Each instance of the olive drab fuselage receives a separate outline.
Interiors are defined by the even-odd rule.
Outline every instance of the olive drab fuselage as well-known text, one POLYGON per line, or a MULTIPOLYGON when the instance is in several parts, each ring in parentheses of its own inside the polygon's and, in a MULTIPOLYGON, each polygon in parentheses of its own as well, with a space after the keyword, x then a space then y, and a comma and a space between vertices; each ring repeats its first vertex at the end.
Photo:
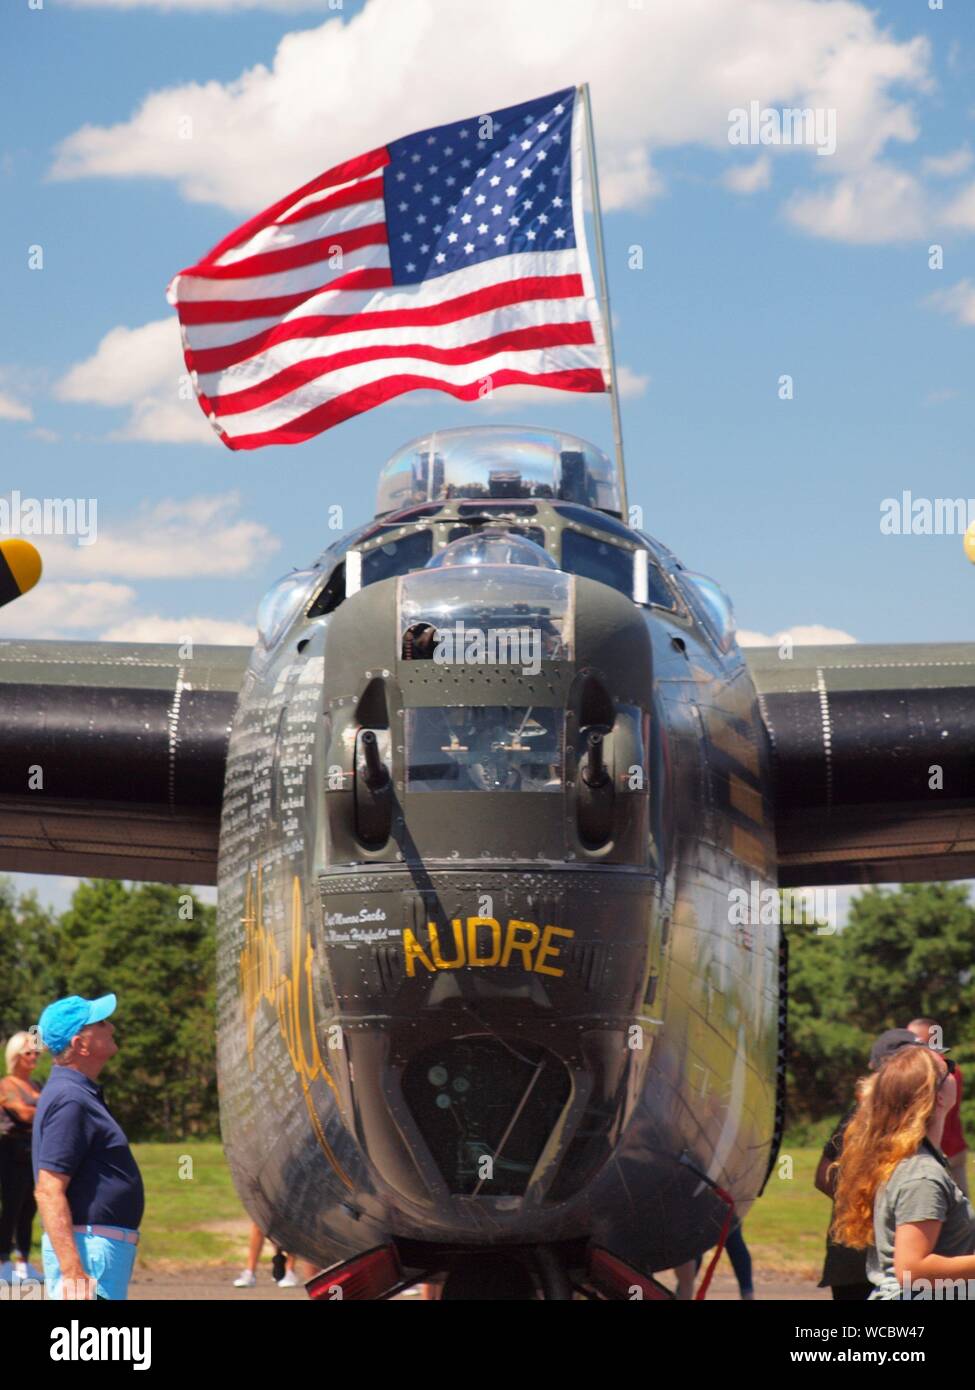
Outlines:
POLYGON ((392 1240, 486 1246, 590 1239, 644 1271, 668 1269, 716 1243, 724 1215, 723 1188, 743 1215, 764 1184, 776 1141, 780 929, 773 924, 738 925, 728 899, 775 886, 764 742, 754 686, 719 608, 665 548, 594 506, 501 496, 448 498, 387 513, 336 546, 271 604, 238 701, 227 765, 219 860, 218 1045, 222 1130, 236 1185, 253 1218, 282 1245, 325 1267, 392 1240))

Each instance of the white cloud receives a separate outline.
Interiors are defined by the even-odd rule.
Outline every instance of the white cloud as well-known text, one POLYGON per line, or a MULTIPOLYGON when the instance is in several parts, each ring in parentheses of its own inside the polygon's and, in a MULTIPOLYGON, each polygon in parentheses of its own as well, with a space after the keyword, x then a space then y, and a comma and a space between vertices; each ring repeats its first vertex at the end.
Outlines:
POLYGON ((53 444, 59 442, 61 438, 59 433, 46 427, 39 426, 30 431, 31 436, 44 443, 53 444))
POLYGON ((29 400, 48 389, 49 374, 45 368, 26 366, 19 362, 0 365, 0 420, 31 422, 35 417, 29 400))
POLYGON ((0 637, 20 637, 30 639, 76 638, 96 632, 106 624, 117 622, 130 610, 136 599, 135 591, 130 586, 104 582, 78 583, 52 582, 45 579, 26 595, 0 609, 0 637))
POLYGON ((951 227, 969 231, 975 231, 975 181, 948 203, 944 213, 944 221, 951 227))
POLYGON ((771 183, 771 160, 769 154, 764 154, 751 164, 732 168, 723 174, 721 181, 725 187, 734 192, 749 194, 769 187, 771 183))
POLYGON ((179 619, 166 618, 156 615, 130 617, 101 632, 101 640, 173 644, 185 642, 188 638, 196 645, 253 645, 256 639, 256 630, 253 625, 234 621, 199 617, 179 619))
POLYGON ((55 178, 151 176, 175 181, 186 198, 250 214, 340 160, 414 130, 553 90, 586 75, 591 84, 605 208, 639 204, 661 188, 650 155, 664 148, 699 143, 729 154, 729 112, 750 102, 836 111, 837 154, 813 162, 847 174, 870 167, 893 141, 914 141, 918 126, 903 93, 929 89, 930 43, 924 36, 898 43, 864 5, 847 0, 704 0, 676 5, 595 4, 586 0, 494 0, 487 24, 482 0, 369 0, 362 12, 284 36, 269 66, 256 65, 229 82, 188 83, 148 94, 131 118, 111 126, 84 126, 61 143, 54 165, 55 178))
POLYGON ((641 397, 645 394, 650 381, 650 376, 638 373, 633 369, 624 364, 618 364, 617 369, 617 376, 620 399, 633 399, 641 397))
POLYGON ((130 580, 167 578, 232 577, 246 574, 279 548, 280 542, 263 523, 240 518, 240 494, 232 492, 213 496, 199 496, 183 500, 165 500, 146 506, 132 518, 110 524, 99 518, 95 543, 79 546, 72 537, 49 537, 42 544, 45 572, 53 577, 120 577, 130 580))
POLYGON ((142 396, 148 383, 167 375, 173 390, 177 388, 179 377, 185 370, 180 350, 179 333, 171 316, 134 329, 115 327, 102 338, 94 355, 72 368, 55 386, 55 394, 62 400, 113 406, 128 404, 142 396))
MULTIPOLYGON (((941 227, 975 232, 975 182, 948 196, 936 194, 918 177, 889 163, 880 162, 841 178, 831 187, 817 192, 795 194, 784 209, 789 220, 811 234, 852 243, 875 244, 927 238, 941 227)), ((959 173, 973 159, 969 151, 959 151, 941 161, 943 174, 953 159, 959 173), (969 155, 964 166, 959 159, 963 153, 969 155)), ((937 160, 925 160, 923 166, 928 173, 937 160)))
POLYGON ((785 639, 790 639, 794 646, 809 645, 831 645, 856 643, 856 638, 842 630, 814 624, 805 626, 801 625, 770 635, 748 630, 739 630, 737 638, 740 648, 755 647, 777 646, 785 639))
POLYGON ((129 642, 175 643, 189 639, 196 644, 252 645, 256 637, 255 625, 238 621, 203 617, 169 618, 140 612, 136 590, 127 585, 98 581, 81 583, 45 580, 29 593, 0 609, 0 638, 94 640, 129 642))
POLYGON ((97 536, 93 544, 79 546, 73 535, 35 538, 44 560, 44 580, 27 595, 0 609, 0 636, 40 639, 76 638, 136 642, 174 642, 189 637, 197 643, 251 645, 256 638, 253 623, 201 616, 171 618, 149 611, 130 581, 214 577, 236 578, 264 562, 281 544, 265 525, 240 517, 241 499, 236 492, 178 500, 166 499, 144 507, 134 516, 102 525, 88 503, 84 530, 97 536))
POLYGON ((973 160, 973 155, 971 149, 965 145, 958 149, 942 156, 934 156, 926 158, 921 162, 923 171, 938 177, 953 177, 961 174, 971 167, 973 160))
POLYGON ((183 358, 178 322, 175 315, 131 329, 120 325, 104 335, 91 357, 71 367, 55 386, 55 396, 64 401, 112 407, 129 407, 127 424, 108 437, 116 440, 173 443, 216 444, 218 439, 199 408, 183 358))
POLYGON ((951 287, 936 292, 926 298, 925 303, 941 312, 952 315, 960 325, 975 326, 975 282, 965 278, 951 287))
POLYGON ((872 244, 893 242, 921 237, 931 230, 928 196, 923 184, 912 174, 885 163, 880 163, 842 178, 826 191, 794 195, 786 205, 785 212, 788 219, 803 230, 813 235, 846 242, 872 244))
POLYGON ((33 419, 33 413, 30 407, 18 400, 9 393, 0 391, 0 420, 19 421, 29 421, 33 419))
MULTIPOLYGON (((641 148, 617 149, 609 148, 599 166, 599 188, 601 207, 606 210, 611 210, 642 203, 664 192, 664 182, 652 166, 649 150, 641 148)), ((586 187, 587 207, 591 207, 591 199, 586 187)))

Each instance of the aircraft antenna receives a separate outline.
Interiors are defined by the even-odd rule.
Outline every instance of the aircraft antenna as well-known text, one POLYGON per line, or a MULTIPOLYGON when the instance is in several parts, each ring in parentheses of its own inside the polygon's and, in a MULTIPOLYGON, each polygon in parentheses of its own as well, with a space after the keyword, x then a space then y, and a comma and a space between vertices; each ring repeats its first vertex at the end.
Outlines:
POLYGON ((628 522, 628 508, 618 383, 615 360, 612 325, 602 228, 602 219, 594 135, 588 82, 577 87, 584 111, 589 175, 594 223, 596 257, 599 276, 599 295, 605 332, 610 378, 609 390, 611 406, 615 453, 620 484, 620 496, 623 521, 628 522))

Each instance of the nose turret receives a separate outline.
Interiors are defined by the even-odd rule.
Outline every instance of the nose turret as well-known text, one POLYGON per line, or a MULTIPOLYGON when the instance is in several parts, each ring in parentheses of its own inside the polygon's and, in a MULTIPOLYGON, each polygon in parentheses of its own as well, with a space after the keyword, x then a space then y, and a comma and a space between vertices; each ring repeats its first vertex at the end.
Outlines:
POLYGON ((541 546, 526 538, 497 527, 483 529, 472 535, 453 541, 427 563, 425 569, 445 569, 461 567, 500 566, 520 566, 554 570, 558 568, 555 561, 541 546))

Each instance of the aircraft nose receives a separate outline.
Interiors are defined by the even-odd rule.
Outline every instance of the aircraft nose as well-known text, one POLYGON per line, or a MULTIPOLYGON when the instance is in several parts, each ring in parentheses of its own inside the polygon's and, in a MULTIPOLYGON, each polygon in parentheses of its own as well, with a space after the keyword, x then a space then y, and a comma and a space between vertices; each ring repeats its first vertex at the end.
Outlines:
POLYGON ((561 1060, 541 1046, 494 1035, 453 1040, 428 1047, 412 1059, 403 1073, 403 1095, 451 1194, 471 1196, 519 1196, 524 1193, 572 1090, 569 1072, 561 1060))

